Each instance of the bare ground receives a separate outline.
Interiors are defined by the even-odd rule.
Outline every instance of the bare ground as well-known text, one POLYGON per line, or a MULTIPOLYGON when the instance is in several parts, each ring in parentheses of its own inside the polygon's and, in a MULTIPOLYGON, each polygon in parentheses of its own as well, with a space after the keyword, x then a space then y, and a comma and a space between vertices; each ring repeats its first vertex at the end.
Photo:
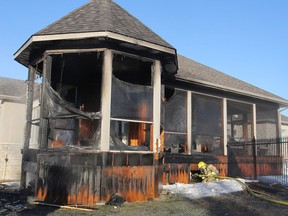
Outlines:
MULTIPOLYGON (((266 216, 279 215, 277 216, 288 215, 288 205, 283 205, 277 204, 252 196, 245 191, 229 194, 213 197, 190 200, 181 196, 171 194, 166 191, 164 191, 159 198, 147 202, 127 203, 126 201, 122 207, 106 206, 108 205, 96 206, 98 209, 90 212, 74 210, 69 210, 58 208, 39 205, 33 205, 25 204, 26 209, 22 210, 19 212, 9 212, 1 215, 26 215, 28 216, 39 215, 43 216, 48 215, 50 216, 55 215, 65 216, 82 215, 95 215, 99 216, 106 215, 133 216, 143 215, 147 216, 174 215, 178 215, 217 216, 236 216, 241 215, 252 216, 257 215, 266 216)), ((278 187, 253 183, 250 187, 266 193, 265 197, 272 199, 280 199, 288 202, 288 190, 282 187, 278 187)))

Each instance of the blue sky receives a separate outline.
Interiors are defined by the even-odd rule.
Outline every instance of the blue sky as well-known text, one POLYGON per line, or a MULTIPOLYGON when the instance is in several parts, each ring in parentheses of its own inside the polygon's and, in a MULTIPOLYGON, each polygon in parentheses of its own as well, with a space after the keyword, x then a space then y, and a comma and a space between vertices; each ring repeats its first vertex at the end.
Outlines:
MULTIPOLYGON (((284 98, 288 99, 288 16, 288 0, 282 0, 193 0, 113 0, 140 20, 177 49, 178 53, 237 78, 273 93, 284 98)), ((27 79, 27 69, 13 60, 13 55, 30 36, 68 13, 84 4, 90 0, 52 0, 46 1, 40 0, 0 0, 0 24, 1 28, 0 41, 0 76, 21 79, 27 79)))

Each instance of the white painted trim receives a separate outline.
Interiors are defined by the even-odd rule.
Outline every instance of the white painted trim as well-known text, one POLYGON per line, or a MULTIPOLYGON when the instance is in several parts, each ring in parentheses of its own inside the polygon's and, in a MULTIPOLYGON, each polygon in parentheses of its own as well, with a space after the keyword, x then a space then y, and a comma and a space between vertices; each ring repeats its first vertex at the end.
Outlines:
POLYGON ((129 122, 142 123, 153 124, 153 122, 149 121, 134 120, 127 119, 115 118, 110 118, 111 120, 118 121, 129 122))
POLYGON ((166 131, 163 133, 168 134, 175 134, 182 135, 186 135, 187 133, 180 132, 166 131))
POLYGON ((17 58, 31 43, 36 42, 52 41, 57 40, 77 40, 91 38, 105 37, 117 40, 123 41, 137 45, 149 48, 163 52, 171 54, 175 54, 176 53, 175 49, 170 48, 152 43, 137 39, 115 33, 106 31, 102 32, 97 32, 75 33, 62 34, 44 35, 35 35, 30 38, 14 55, 14 58, 17 58))
POLYGON ((198 92, 196 91, 192 91, 190 90, 192 94, 194 94, 206 96, 220 99, 222 100, 223 98, 224 97, 212 95, 207 93, 198 92))
POLYGON ((155 60, 154 64, 152 65, 153 89, 153 152, 156 153, 159 151, 160 151, 160 147, 161 141, 160 137, 161 109, 161 64, 159 60, 155 60), (158 144, 158 147, 155 145, 158 144))
POLYGON ((227 146, 228 142, 227 131, 227 99, 225 98, 223 98, 222 108, 223 112, 222 111, 223 119, 222 117, 223 125, 223 139, 224 151, 224 155, 228 156, 227 155, 227 146))
POLYGON ((103 59, 102 78, 102 82, 101 103, 101 112, 102 116, 101 121, 101 143, 100 150, 103 151, 109 151, 110 143, 110 124, 111 106, 111 102, 112 80, 112 67, 113 55, 111 50, 110 50, 105 49, 103 59))
POLYGON ((187 122, 187 154, 190 155, 192 154, 192 93, 191 91, 187 91, 187 122))

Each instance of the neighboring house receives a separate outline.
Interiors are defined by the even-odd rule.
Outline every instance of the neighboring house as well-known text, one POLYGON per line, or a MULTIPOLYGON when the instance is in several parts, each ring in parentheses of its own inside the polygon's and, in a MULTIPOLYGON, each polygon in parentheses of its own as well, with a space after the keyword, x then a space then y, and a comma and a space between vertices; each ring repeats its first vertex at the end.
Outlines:
POLYGON ((109 199, 109 195, 116 192, 122 194, 127 201, 147 200, 158 196, 162 183, 177 181, 189 182, 190 169, 194 169, 198 162, 202 160, 219 165, 221 174, 228 175, 227 144, 234 142, 240 143, 247 149, 245 145, 253 139, 275 138, 279 136, 278 109, 288 106, 288 101, 271 93, 177 54, 176 49, 111 0, 93 0, 59 20, 34 34, 27 41, 15 54, 15 60, 29 68, 26 128, 24 144, 22 187, 27 185, 26 175, 35 176, 35 194, 46 202, 77 204, 91 204, 109 199), (33 83, 35 74, 42 76, 42 82, 39 118, 33 114, 33 83), (38 127, 38 137, 30 139, 32 126, 29 122, 34 122, 32 133, 38 127))
POLYGON ((17 80, 8 78, 0 78, 0 180, 20 180, 22 158, 21 149, 23 147, 24 137, 24 130, 26 110, 25 106, 26 98, 26 86, 25 81, 21 80, 17 80))
POLYGON ((281 122, 282 120, 281 125, 281 136, 285 138, 288 138, 288 117, 284 115, 281 115, 281 122))

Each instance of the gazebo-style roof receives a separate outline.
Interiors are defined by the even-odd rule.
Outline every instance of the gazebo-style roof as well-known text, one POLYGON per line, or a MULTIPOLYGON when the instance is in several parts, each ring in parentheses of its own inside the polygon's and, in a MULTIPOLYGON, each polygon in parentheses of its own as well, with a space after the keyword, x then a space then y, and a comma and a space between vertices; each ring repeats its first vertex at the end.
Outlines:
POLYGON ((60 34, 82 33, 95 32, 108 32, 113 33, 159 45, 165 47, 169 48, 174 49, 170 44, 165 41, 159 36, 137 19, 111 0, 93 0, 70 13, 59 20, 50 25, 36 33, 35 36, 53 35, 60 34))
POLYGON ((180 81, 187 82, 241 95, 268 101, 286 106, 288 105, 288 101, 278 96, 240 80, 187 58, 176 54, 176 49, 147 27, 140 21, 111 0, 91 0, 89 2, 31 36, 15 54, 15 60, 27 67, 47 49, 88 48, 96 48, 107 45, 109 43, 119 48, 133 50, 142 54, 157 55, 157 57, 163 60, 163 66, 165 70, 172 74, 176 74, 175 78, 180 81))
MULTIPOLYGON (((67 40, 70 46, 83 47, 87 48, 89 43, 90 48, 99 46, 103 40, 117 41, 118 45, 140 51, 145 52, 149 51, 154 54, 161 53, 168 55, 168 62, 172 64, 176 64, 176 49, 168 43, 137 19, 111 0, 93 0, 72 12, 31 36, 18 51, 14 54, 15 60, 27 67, 34 60, 35 56, 39 56, 47 47, 52 48, 56 47, 67 48, 67 40), (85 39, 88 43, 84 43, 85 39)), ((173 72, 175 72, 177 65, 173 72)))

